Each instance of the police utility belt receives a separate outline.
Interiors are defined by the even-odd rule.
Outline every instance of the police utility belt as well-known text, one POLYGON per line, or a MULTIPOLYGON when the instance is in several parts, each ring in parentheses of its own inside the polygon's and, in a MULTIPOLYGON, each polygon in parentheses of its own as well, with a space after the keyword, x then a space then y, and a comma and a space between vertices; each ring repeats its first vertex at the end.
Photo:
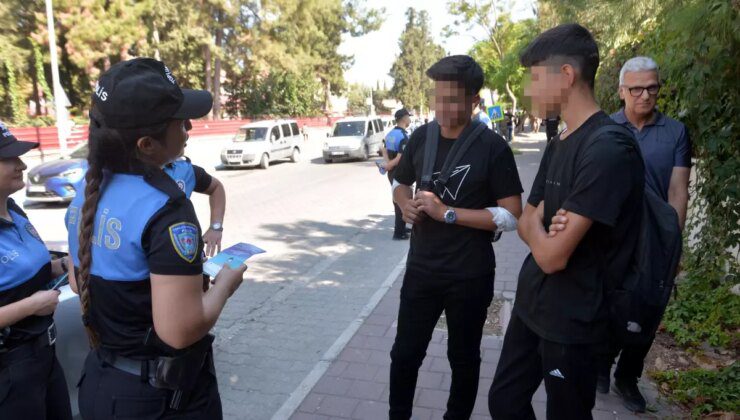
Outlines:
MULTIPOLYGON (((197 381, 203 368, 207 368, 215 377, 215 370, 211 347, 215 337, 211 334, 207 334, 204 338, 186 349, 183 353, 176 356, 160 356, 153 359, 139 360, 123 357, 105 349, 99 348, 98 353, 100 357, 106 364, 124 372, 140 377, 142 382, 146 382, 156 388, 172 391, 169 407, 176 410, 187 404, 190 394, 197 386, 197 381)), ((151 327, 144 343, 150 345, 159 340, 151 327)))
POLYGON ((9 349, 4 343, 5 338, 11 329, 7 328, 0 332, 0 369, 21 360, 26 359, 31 355, 48 348, 54 345, 57 336, 56 325, 52 322, 45 332, 28 341, 9 349))

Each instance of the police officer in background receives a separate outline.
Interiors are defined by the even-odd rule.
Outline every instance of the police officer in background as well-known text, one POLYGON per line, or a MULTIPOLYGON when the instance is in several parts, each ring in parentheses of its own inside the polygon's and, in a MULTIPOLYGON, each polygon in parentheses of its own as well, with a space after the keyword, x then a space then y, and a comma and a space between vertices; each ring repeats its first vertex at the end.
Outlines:
POLYGON ((70 284, 80 295, 83 319, 93 348, 87 357, 80 383, 79 400, 80 411, 84 419, 135 418, 162 418, 221 419, 222 413, 213 364, 210 329, 214 326, 228 299, 241 284, 245 266, 238 270, 223 268, 208 291, 202 288, 202 242, 200 228, 192 204, 173 180, 161 168, 182 154, 191 127, 189 119, 205 116, 212 107, 212 98, 207 91, 181 90, 169 69, 160 62, 149 58, 138 58, 113 65, 97 82, 90 113, 89 162, 84 196, 79 194, 71 204, 66 217, 70 250, 74 263, 70 284))
POLYGON ((53 315, 59 300, 60 291, 47 289, 54 278, 62 275, 66 270, 64 258, 52 261, 44 243, 24 212, 9 196, 24 188, 23 171, 27 168, 20 157, 31 149, 37 147, 38 143, 18 141, 0 121, 0 419, 72 419, 71 408, 64 374, 55 354, 54 342, 56 337, 53 315))
MULTIPOLYGON (((383 156, 385 160, 384 166, 387 172, 390 183, 392 184, 396 170, 409 139, 406 129, 408 128, 411 122, 409 110, 402 108, 395 112, 394 117, 397 125, 387 134, 383 142, 384 146, 382 150, 383 156)), ((405 240, 409 239, 407 228, 400 207, 394 202, 395 220, 393 240, 405 240)))

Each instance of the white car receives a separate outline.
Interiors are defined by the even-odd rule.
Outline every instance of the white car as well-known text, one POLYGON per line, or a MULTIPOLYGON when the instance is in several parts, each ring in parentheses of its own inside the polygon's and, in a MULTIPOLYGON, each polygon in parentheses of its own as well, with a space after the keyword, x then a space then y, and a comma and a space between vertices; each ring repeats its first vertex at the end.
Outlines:
POLYGON ((335 123, 332 132, 327 134, 327 139, 323 147, 323 158, 326 163, 331 163, 336 160, 352 158, 366 160, 372 155, 376 155, 382 156, 382 146, 385 132, 383 123, 379 117, 375 116, 370 116, 366 117, 354 117, 341 119, 335 123))
POLYGON ((233 139, 231 144, 223 148, 221 152, 221 161, 224 167, 254 167, 258 166, 263 169, 267 169, 271 163, 277 160, 288 159, 297 163, 300 159, 301 148, 303 137, 295 120, 266 120, 247 124, 239 128, 233 139))

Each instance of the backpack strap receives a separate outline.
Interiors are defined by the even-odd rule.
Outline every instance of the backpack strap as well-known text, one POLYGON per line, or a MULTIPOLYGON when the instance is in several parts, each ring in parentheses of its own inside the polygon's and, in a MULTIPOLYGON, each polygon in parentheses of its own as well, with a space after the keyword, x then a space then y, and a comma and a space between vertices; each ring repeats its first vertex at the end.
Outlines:
MULTIPOLYGON (((480 134, 487 128, 486 124, 479 121, 471 121, 456 141, 449 153, 442 168, 440 175, 437 180, 438 184, 445 185, 456 166, 480 134)), ((429 123, 427 127, 421 182, 420 188, 423 190, 433 190, 433 185, 432 180, 438 147, 440 131, 438 122, 436 120, 429 123)))
POLYGON ((457 165, 481 133, 487 128, 486 124, 479 121, 471 121, 471 124, 463 131, 450 152, 444 164, 437 182, 441 185, 446 185, 453 172, 457 165))
POLYGON ((437 121, 433 120, 427 125, 426 132, 426 138, 424 150, 424 157, 422 169, 421 183, 418 187, 422 190, 430 191, 433 189, 432 180, 437 151, 440 132, 440 127, 437 121))

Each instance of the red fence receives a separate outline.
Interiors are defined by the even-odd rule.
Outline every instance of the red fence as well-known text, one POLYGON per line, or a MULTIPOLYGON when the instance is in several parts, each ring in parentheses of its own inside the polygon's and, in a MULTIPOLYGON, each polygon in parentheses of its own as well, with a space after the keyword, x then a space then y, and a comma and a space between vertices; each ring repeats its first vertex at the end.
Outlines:
MULTIPOLYGON (((57 127, 17 127, 10 130, 19 140, 32 141, 40 143, 40 149, 47 152, 55 151, 59 149, 59 145, 57 131, 57 127)), ((201 120, 196 120, 192 121, 193 127, 189 134, 191 138, 210 136, 215 136, 232 135, 239 127, 252 121, 248 119, 241 120, 221 120, 217 121, 201 120)), ((340 117, 312 117, 308 118, 294 118, 300 127, 325 127, 333 125, 340 117)), ((87 140, 88 132, 88 126, 75 126, 72 131, 71 135, 67 141, 68 148, 74 147, 80 143, 87 140)))

